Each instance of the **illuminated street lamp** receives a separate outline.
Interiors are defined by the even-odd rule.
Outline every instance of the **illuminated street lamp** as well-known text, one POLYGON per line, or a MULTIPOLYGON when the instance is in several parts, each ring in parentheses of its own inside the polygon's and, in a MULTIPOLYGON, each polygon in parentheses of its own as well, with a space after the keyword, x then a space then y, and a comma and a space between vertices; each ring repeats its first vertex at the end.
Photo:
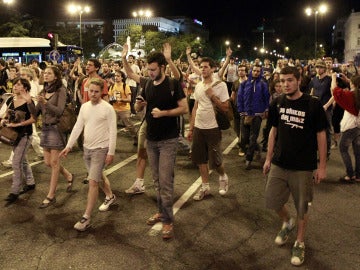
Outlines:
POLYGON ((147 9, 143 10, 144 9, 141 9, 137 11, 133 11, 132 15, 134 16, 132 17, 149 18, 153 16, 151 15, 153 15, 151 10, 147 9))
POLYGON ((80 47, 82 47, 82 14, 85 13, 89 13, 91 10, 89 6, 84 6, 72 4, 71 3, 68 7, 68 9, 69 13, 74 14, 79 14, 79 27, 80 43, 80 47))
POLYGON ((3 3, 9 5, 13 4, 14 2, 14 0, 3 0, 3 3))
POLYGON ((305 13, 309 16, 310 16, 313 14, 314 14, 315 22, 315 38, 314 53, 314 57, 316 60, 317 56, 317 18, 318 14, 324 14, 326 13, 328 9, 326 5, 325 4, 321 4, 317 9, 312 9, 314 8, 309 7, 305 9, 305 13))

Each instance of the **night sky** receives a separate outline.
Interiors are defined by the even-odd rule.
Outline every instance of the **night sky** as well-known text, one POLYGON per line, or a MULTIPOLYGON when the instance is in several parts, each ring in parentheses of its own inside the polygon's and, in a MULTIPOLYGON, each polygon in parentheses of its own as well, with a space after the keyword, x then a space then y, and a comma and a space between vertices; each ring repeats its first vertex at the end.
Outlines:
MULTIPOLYGON (((146 1, 134 0, 90 0, 86 1, 75 1, 78 3, 86 3, 92 7, 92 13, 83 16, 84 21, 86 18, 99 19, 107 19, 131 17, 131 12, 136 8, 143 7, 152 9, 155 16, 186 16, 199 19, 210 31, 210 39, 243 39, 251 36, 251 38, 257 37, 253 30, 265 23, 265 28, 275 30, 275 35, 285 39, 288 33, 301 30, 313 34, 314 22, 314 17, 307 17, 304 12, 305 7, 309 5, 316 6, 321 2, 312 0, 295 1, 283 0, 279 1, 271 0, 266 1, 216 0, 161 0, 146 1)), ((66 1, 50 0, 14 0, 17 1, 16 7, 22 11, 37 16, 52 20, 58 18, 72 18, 66 11, 66 3, 71 3, 66 1)), ((326 1, 330 8, 329 12, 324 16, 318 16, 318 37, 329 36, 332 28, 337 18, 349 15, 352 8, 356 11, 360 12, 360 0, 330 0, 326 1)))

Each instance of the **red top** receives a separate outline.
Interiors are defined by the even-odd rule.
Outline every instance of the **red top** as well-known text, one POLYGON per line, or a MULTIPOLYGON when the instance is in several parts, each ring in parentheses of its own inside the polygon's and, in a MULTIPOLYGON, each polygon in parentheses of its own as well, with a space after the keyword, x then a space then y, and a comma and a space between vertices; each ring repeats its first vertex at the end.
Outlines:
POLYGON ((336 102, 339 106, 346 110, 350 113, 356 116, 358 116, 359 111, 360 110, 356 109, 355 102, 355 95, 354 91, 350 91, 342 89, 343 88, 336 87, 333 91, 333 95, 336 102))

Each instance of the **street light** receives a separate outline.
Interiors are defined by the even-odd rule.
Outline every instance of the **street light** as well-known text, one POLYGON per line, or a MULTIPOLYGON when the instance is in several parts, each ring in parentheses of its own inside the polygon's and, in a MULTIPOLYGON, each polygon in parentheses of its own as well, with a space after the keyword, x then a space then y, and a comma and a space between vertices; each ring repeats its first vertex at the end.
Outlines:
POLYGON ((79 27, 80 43, 80 47, 82 47, 82 14, 85 13, 89 13, 91 10, 89 6, 84 6, 72 4, 71 3, 68 7, 68 11, 72 14, 78 13, 79 15, 79 27))
POLYGON ((325 4, 323 4, 319 6, 318 9, 314 9, 310 7, 309 7, 305 9, 305 13, 309 16, 310 16, 313 14, 314 14, 315 24, 314 28, 315 34, 314 33, 315 37, 314 53, 314 57, 316 60, 317 56, 317 18, 318 14, 324 14, 326 13, 328 8, 327 7, 325 4))
POLYGON ((14 2, 14 0, 3 0, 3 3, 9 5, 13 4, 14 2))
POLYGON ((152 15, 153 15, 151 10, 147 9, 143 10, 144 9, 141 9, 137 11, 133 11, 132 13, 133 17, 148 18, 152 17, 152 15))

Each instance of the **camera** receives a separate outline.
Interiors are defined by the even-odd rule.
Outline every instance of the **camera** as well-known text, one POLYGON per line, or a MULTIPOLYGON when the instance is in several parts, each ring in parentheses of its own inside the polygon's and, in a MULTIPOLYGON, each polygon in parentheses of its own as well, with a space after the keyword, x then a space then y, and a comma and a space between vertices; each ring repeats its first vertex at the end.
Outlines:
POLYGON ((116 96, 110 96, 109 98, 109 102, 112 106, 115 102, 116 104, 117 98, 116 100, 116 96))
POLYGON ((340 73, 336 73, 336 77, 339 78, 341 78, 341 74, 340 73))

